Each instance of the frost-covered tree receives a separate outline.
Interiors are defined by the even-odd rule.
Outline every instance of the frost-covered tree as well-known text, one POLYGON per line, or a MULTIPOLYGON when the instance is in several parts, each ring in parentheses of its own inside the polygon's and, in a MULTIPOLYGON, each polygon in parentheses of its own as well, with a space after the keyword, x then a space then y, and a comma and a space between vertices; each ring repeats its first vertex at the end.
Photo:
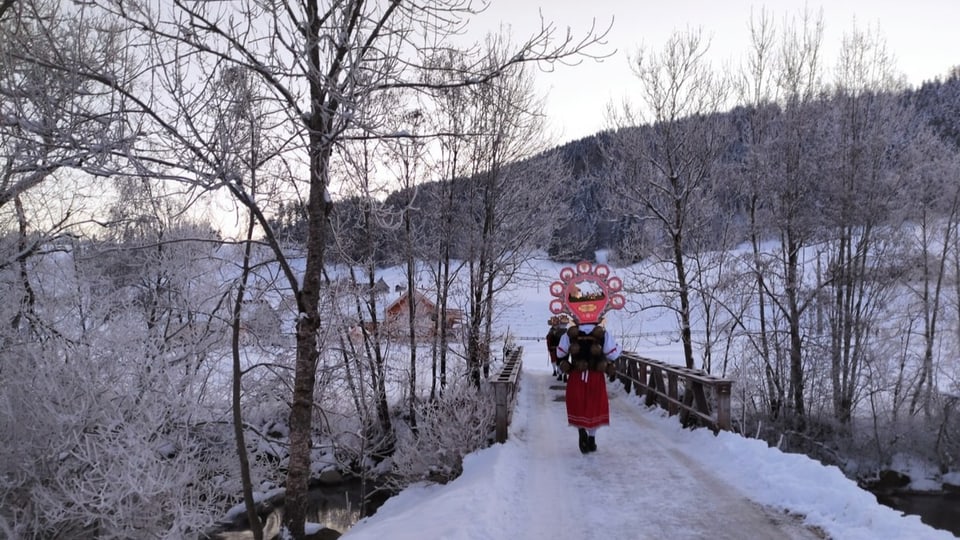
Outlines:
MULTIPOLYGON (((499 79, 471 88, 468 124, 472 133, 467 154, 469 177, 465 184, 459 213, 464 223, 460 249, 468 263, 466 353, 471 379, 476 387, 489 370, 496 299, 505 297, 502 293, 531 247, 542 243, 547 233, 551 204, 559 195, 566 176, 563 168, 557 166, 556 157, 535 155, 543 150, 541 105, 533 91, 532 76, 527 65, 510 67, 499 79)), ((489 70, 508 62, 514 49, 506 35, 490 35, 487 39, 483 63, 489 70)))
POLYGON ((711 175, 726 147, 727 120, 719 114, 727 102, 727 84, 711 67, 705 56, 710 45, 699 31, 675 32, 659 52, 640 50, 634 60, 634 71, 641 84, 640 106, 626 106, 616 121, 623 127, 649 124, 649 128, 640 130, 621 130, 622 136, 615 139, 610 151, 620 163, 615 186, 629 212, 645 217, 657 224, 662 239, 660 259, 672 269, 672 279, 659 285, 648 283, 642 286, 663 290, 664 303, 676 313, 687 367, 695 366, 691 328, 694 284, 688 257, 708 246, 715 199, 711 175))
MULTIPOLYGON (((0 4, 0 237, 0 296, 4 316, 0 334, 0 420, 4 430, 0 517, 13 537, 92 536, 114 538, 179 536, 198 531, 209 520, 210 508, 222 503, 217 494, 193 488, 198 478, 212 478, 228 464, 196 450, 202 446, 217 447, 219 435, 183 421, 197 414, 198 390, 188 384, 205 350, 183 336, 189 331, 154 334, 161 339, 146 339, 148 316, 134 282, 122 283, 108 263, 118 247, 77 236, 96 229, 90 216, 103 217, 101 204, 112 189, 101 177, 121 171, 118 155, 129 149, 135 137, 123 120, 130 111, 119 94, 82 73, 95 70, 120 85, 124 82, 124 44, 112 21, 99 17, 85 6, 39 1, 20 1, 0 4)), ((209 299, 171 291, 162 306, 170 313, 210 308, 209 299)), ((184 266, 197 252, 190 247, 178 253, 180 270, 170 283, 199 283, 206 267, 184 266)), ((174 237, 190 228, 182 225, 168 231, 174 237)))
POLYGON ((861 371, 873 356, 868 337, 875 331, 881 309, 892 293, 889 268, 895 268, 899 242, 896 237, 904 216, 899 211, 905 191, 900 162, 917 127, 910 125, 915 115, 895 97, 895 92, 902 89, 882 41, 874 34, 855 30, 845 41, 839 62, 835 91, 830 101, 834 109, 828 118, 833 130, 833 152, 824 156, 829 168, 827 175, 835 181, 823 185, 824 222, 830 239, 826 244, 827 258, 825 284, 831 300, 824 308, 829 325, 833 416, 842 423, 849 423, 862 383, 861 371))
POLYGON ((821 165, 824 148, 829 143, 825 133, 827 125, 820 99, 822 90, 822 18, 804 12, 800 21, 793 21, 778 40, 779 51, 775 77, 778 94, 782 109, 780 130, 771 147, 773 171, 765 192, 770 214, 773 218, 773 230, 779 240, 779 249, 768 268, 775 284, 768 295, 779 319, 783 321, 785 338, 778 346, 788 360, 788 382, 786 410, 788 419, 802 427, 806 410, 805 362, 803 344, 803 318, 817 289, 808 282, 803 270, 808 267, 803 257, 805 248, 814 242, 820 225, 816 208, 819 201, 820 179, 824 177, 821 165))
MULTIPOLYGON (((751 248, 749 271, 756 307, 744 312, 740 324, 759 364, 763 389, 758 398, 771 419, 777 420, 786 401, 787 371, 783 356, 775 353, 776 327, 769 311, 767 274, 771 260, 764 252, 763 245, 772 232, 771 206, 765 196, 768 182, 773 180, 772 146, 778 135, 780 109, 776 81, 777 41, 776 28, 769 13, 762 11, 749 22, 751 46, 747 52, 745 64, 736 83, 738 99, 744 108, 742 117, 733 119, 740 133, 745 152, 729 171, 731 178, 742 194, 742 207, 747 223, 747 232, 751 248)), ((744 360, 746 367, 752 363, 744 360)))
POLYGON ((42 326, 41 321, 31 320, 34 298, 27 262, 34 254, 51 248, 70 226, 90 217, 90 208, 96 203, 79 191, 97 175, 105 175, 116 168, 111 153, 127 146, 131 139, 121 123, 126 106, 115 94, 80 75, 77 71, 85 69, 117 71, 122 46, 109 23, 95 18, 80 19, 74 14, 79 8, 40 1, 5 2, 0 17, 0 271, 18 270, 19 277, 4 287, 4 303, 17 308, 4 319, 3 324, 42 326))
MULTIPOLYGON (((285 520, 294 537, 303 538, 306 492, 310 475, 312 427, 318 363, 329 351, 324 342, 330 322, 322 317, 321 300, 326 293, 322 276, 325 267, 334 158, 349 137, 378 137, 386 135, 367 107, 375 95, 386 90, 430 86, 421 70, 413 69, 435 50, 449 46, 449 36, 460 31, 474 8, 468 1, 440 0, 419 4, 314 1, 293 5, 249 1, 226 5, 206 3, 159 5, 102 0, 94 3, 120 21, 141 56, 140 92, 126 95, 142 109, 152 138, 138 153, 143 175, 174 176, 205 189, 229 193, 235 202, 253 211, 260 231, 282 267, 296 313, 296 353, 290 415, 290 447, 285 520), (256 204, 235 181, 227 164, 210 146, 218 135, 214 124, 198 122, 217 79, 208 75, 234 67, 244 68, 261 81, 271 101, 262 120, 280 140, 290 143, 262 159, 287 163, 287 196, 301 196, 306 226, 303 272, 293 270, 290 253, 277 240, 268 220, 269 209, 256 204)), ((583 53, 598 37, 592 33, 581 39, 556 35, 553 26, 545 25, 542 31, 521 44, 498 65, 472 64, 456 84, 473 85, 496 79, 509 65, 538 61, 548 62, 583 53)), ((82 73, 112 88, 113 80, 97 72, 82 73)))

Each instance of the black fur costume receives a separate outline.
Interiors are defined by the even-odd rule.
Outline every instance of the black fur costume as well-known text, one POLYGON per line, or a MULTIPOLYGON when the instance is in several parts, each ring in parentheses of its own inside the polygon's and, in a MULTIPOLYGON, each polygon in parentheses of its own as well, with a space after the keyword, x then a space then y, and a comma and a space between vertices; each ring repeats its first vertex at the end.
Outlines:
POLYGON ((570 343, 569 357, 560 362, 560 369, 567 373, 572 369, 576 371, 592 371, 605 373, 609 375, 614 368, 613 364, 607 361, 603 349, 605 338, 605 329, 598 324, 588 333, 581 332, 579 326, 571 326, 567 331, 570 343))

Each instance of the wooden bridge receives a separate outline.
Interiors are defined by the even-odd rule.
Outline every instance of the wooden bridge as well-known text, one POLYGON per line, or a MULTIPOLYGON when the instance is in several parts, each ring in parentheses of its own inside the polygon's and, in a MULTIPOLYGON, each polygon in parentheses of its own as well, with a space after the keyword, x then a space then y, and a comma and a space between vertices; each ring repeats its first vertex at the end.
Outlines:
MULTIPOLYGON (((423 491, 393 509, 385 506, 368 522, 362 523, 345 535, 356 540, 437 538, 450 540, 471 538, 551 540, 568 538, 649 539, 666 536, 691 539, 738 540, 746 537, 791 540, 821 540, 825 537, 805 525, 800 517, 754 503, 710 469, 689 457, 675 431, 664 431, 662 422, 647 413, 636 399, 626 399, 622 387, 615 385, 610 403, 611 425, 597 433, 598 451, 585 455, 579 451, 577 431, 568 425, 564 404, 565 385, 551 375, 545 347, 510 349, 504 355, 503 369, 490 380, 491 393, 498 397, 498 437, 506 437, 509 426, 509 440, 481 451, 478 459, 465 462, 464 474, 441 489, 444 495, 421 498, 423 491)), ((729 381, 715 380, 702 373, 680 369, 629 354, 619 363, 621 383, 668 411, 675 410, 677 418, 719 427, 717 396, 730 396, 716 388, 729 388, 729 381)), ((714 436, 698 429, 696 440, 714 436)))
MULTIPOLYGON (((631 352, 624 352, 616 362, 618 379, 628 393, 632 390, 639 396, 644 396, 647 406, 658 405, 672 415, 676 415, 684 426, 704 425, 716 431, 731 429, 731 399, 732 380, 714 376, 702 370, 686 368, 643 357, 631 352)), ((495 429, 497 442, 504 442, 507 438, 509 424, 519 383, 522 361, 523 347, 509 347, 504 349, 504 363, 500 373, 492 381, 496 406, 495 429)))
POLYGON ((755 538, 786 540, 822 540, 826 538, 946 538, 953 536, 907 519, 880 504, 850 481, 838 482, 843 473, 797 456, 788 462, 772 448, 768 464, 759 444, 737 444, 738 436, 721 432, 730 426, 731 381, 628 353, 617 362, 619 384, 611 384, 611 425, 597 432, 598 451, 584 455, 579 451, 577 431, 569 426, 564 405, 565 385, 552 376, 545 347, 511 348, 505 351, 501 372, 490 380, 491 395, 497 395, 498 437, 510 439, 477 452, 476 459, 464 460, 464 474, 445 486, 416 491, 395 506, 385 505, 376 515, 347 532, 346 537, 358 540, 464 539, 469 538, 554 540, 567 538, 646 539, 669 537, 720 540, 755 538), (682 430, 642 406, 648 403, 662 408, 680 421, 709 427, 717 436, 706 430, 682 430), (804 475, 798 491, 792 492, 790 474, 804 475))

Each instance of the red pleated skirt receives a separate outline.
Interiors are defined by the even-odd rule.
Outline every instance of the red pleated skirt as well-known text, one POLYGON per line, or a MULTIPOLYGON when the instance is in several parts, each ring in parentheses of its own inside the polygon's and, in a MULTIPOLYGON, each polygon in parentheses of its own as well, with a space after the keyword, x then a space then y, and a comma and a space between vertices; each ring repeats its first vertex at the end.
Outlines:
POLYGON ((569 424, 576 427, 589 429, 609 425, 609 406, 605 375, 601 372, 591 371, 571 371, 567 382, 566 393, 566 405, 569 424))

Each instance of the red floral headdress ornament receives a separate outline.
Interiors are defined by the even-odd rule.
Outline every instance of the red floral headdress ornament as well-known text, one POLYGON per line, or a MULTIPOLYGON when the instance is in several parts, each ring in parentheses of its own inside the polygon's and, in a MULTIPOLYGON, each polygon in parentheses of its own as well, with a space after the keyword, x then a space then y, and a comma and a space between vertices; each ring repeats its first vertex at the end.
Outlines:
POLYGON ((610 275, 610 268, 603 264, 594 265, 586 261, 580 261, 575 268, 563 267, 560 272, 560 280, 550 284, 550 294, 556 298, 550 302, 550 311, 555 314, 570 313, 579 324, 597 324, 608 310, 622 309, 625 305, 625 298, 620 292, 622 288, 622 279, 610 275))

